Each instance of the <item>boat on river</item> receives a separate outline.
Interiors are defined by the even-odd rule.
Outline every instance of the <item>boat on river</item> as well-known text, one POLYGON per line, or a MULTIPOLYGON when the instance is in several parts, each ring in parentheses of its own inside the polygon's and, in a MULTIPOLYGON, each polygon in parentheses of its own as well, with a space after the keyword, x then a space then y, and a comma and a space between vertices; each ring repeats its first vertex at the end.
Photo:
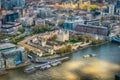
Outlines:
POLYGON ((96 54, 86 54, 88 55, 84 55, 83 58, 85 58, 96 57, 96 54))
POLYGON ((110 39, 114 42, 116 42, 120 43, 120 36, 114 36, 110 39))
POLYGON ((55 66, 57 66, 61 64, 61 61, 56 61, 58 62, 54 62, 50 65, 54 67, 55 66))
POLYGON ((31 67, 26 69, 25 68, 24 72, 29 73, 36 71, 36 68, 35 67, 31 67))
POLYGON ((40 70, 45 70, 50 68, 52 66, 48 64, 46 65, 41 67, 40 70))

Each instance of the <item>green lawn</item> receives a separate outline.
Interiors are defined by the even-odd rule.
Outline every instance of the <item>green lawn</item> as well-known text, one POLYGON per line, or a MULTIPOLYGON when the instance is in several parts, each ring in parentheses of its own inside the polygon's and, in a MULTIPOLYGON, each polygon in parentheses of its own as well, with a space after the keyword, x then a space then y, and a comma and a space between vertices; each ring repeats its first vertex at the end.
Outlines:
POLYGON ((69 40, 68 43, 72 43, 73 44, 79 42, 76 40, 69 40))

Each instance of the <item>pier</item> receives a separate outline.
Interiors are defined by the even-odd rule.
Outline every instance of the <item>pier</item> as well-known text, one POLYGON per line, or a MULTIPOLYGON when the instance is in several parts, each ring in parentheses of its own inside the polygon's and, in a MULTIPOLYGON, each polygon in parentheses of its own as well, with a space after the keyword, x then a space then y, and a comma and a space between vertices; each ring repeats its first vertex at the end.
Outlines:
POLYGON ((120 37, 114 36, 112 37, 112 41, 120 43, 120 37))
MULTIPOLYGON (((23 71, 26 73, 31 73, 36 71, 37 70, 45 70, 52 67, 62 64, 62 62, 68 60, 69 58, 70 57, 66 57, 62 58, 49 61, 48 59, 48 62, 47 62, 43 64, 38 65, 33 67, 27 68, 23 71)), ((47 60, 46 59, 46 61, 47 61, 47 60)))

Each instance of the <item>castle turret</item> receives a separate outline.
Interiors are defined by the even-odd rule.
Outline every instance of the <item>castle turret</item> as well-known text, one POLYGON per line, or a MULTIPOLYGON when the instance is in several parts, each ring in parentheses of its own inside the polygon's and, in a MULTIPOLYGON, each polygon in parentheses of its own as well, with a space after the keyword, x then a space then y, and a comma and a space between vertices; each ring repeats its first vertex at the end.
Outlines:
POLYGON ((69 31, 61 30, 60 29, 57 36, 57 40, 60 41, 64 42, 65 41, 69 40, 69 31))
POLYGON ((79 0, 79 9, 82 9, 82 4, 83 4, 82 0, 79 0))
POLYGON ((114 4, 110 4, 109 7, 109 13, 110 15, 114 15, 115 10, 113 9, 115 9, 115 5, 114 4))

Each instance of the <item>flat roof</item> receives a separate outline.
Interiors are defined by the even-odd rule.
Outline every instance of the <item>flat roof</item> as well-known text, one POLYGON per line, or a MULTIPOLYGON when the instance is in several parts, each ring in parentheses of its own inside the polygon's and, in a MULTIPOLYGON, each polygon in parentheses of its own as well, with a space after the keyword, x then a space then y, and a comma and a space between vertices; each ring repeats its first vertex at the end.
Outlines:
POLYGON ((0 50, 7 48, 15 47, 17 45, 15 45, 11 43, 0 43, 0 50))
POLYGON ((82 25, 76 25, 82 27, 84 26, 85 27, 97 28, 103 29, 107 29, 107 27, 101 26, 90 25, 86 25, 82 24, 84 25, 80 24, 82 25))
MULTIPOLYGON (((14 50, 3 52, 4 55, 8 55, 12 53, 20 51, 24 51, 24 47, 20 47, 14 50)), ((17 54, 18 54, 18 53, 17 52, 17 54)))
POLYGON ((9 28, 9 27, 13 27, 13 25, 4 24, 3 23, 2 28, 4 27, 9 28))

